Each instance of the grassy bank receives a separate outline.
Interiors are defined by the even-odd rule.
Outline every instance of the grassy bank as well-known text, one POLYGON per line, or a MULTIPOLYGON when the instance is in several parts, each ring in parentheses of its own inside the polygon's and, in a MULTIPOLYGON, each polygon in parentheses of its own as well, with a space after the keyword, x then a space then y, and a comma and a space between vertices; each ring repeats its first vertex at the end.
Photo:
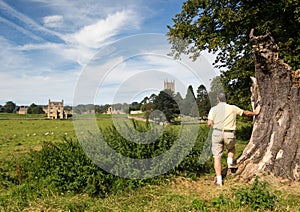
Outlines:
MULTIPOLYGON (((199 151, 203 146, 203 142, 209 133, 206 125, 202 125, 198 142, 187 158, 176 168, 161 176, 144 180, 131 180, 110 175, 102 171, 86 157, 77 143, 72 120, 56 120, 10 119, 0 121, 0 211, 252 211, 256 210, 273 211, 300 211, 300 206, 298 202, 300 195, 299 183, 282 183, 278 180, 269 176, 263 177, 256 181, 245 183, 237 181, 233 176, 228 176, 225 180, 225 184, 222 188, 214 187, 214 175, 212 171, 212 157, 201 167, 199 163, 199 151)), ((117 135, 115 130, 111 128, 112 122, 108 116, 103 117, 97 116, 97 123, 101 129, 110 129, 104 132, 110 138, 108 142, 124 155, 129 154, 133 157, 146 158, 154 154, 159 154, 169 148, 177 134, 178 126, 170 126, 169 131, 157 144, 147 146, 127 143, 130 147, 128 152, 124 146, 125 140, 117 135), (136 150, 142 150, 139 154, 131 155, 136 150)), ((241 153, 247 143, 243 138, 251 124, 239 124, 238 130, 237 153, 241 153)))
POLYGON ((94 211, 96 212, 101 211, 117 212, 134 211, 226 211, 238 211, 242 212, 257 211, 286 211, 297 212, 300 210, 299 199, 300 195, 299 184, 294 183, 286 184, 282 184, 276 179, 265 178, 260 180, 268 183, 264 191, 259 190, 259 186, 253 188, 252 184, 247 184, 239 182, 234 179, 227 179, 226 184, 221 188, 216 188, 213 184, 212 176, 204 176, 194 180, 180 177, 172 179, 168 182, 163 183, 159 185, 149 185, 139 188, 113 194, 105 198, 93 197, 86 194, 53 193, 33 199, 29 203, 27 207, 21 208, 16 207, 15 202, 5 206, 0 205, 1 211, 94 211), (250 206, 251 202, 243 203, 237 199, 236 192, 241 191, 244 196, 253 197, 253 192, 259 191, 260 197, 254 197, 256 200, 255 204, 263 204, 260 200, 261 196, 265 198, 269 195, 276 195, 276 200, 269 206, 273 209, 263 208, 265 207, 255 209, 250 206))

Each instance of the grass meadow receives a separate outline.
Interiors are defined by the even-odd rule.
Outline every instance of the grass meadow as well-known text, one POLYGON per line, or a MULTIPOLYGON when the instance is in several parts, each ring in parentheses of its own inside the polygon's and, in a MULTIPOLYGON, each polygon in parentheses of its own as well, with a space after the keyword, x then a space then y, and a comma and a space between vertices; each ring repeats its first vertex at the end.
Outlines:
MULTIPOLYGON (((72 120, 46 120, 42 115, 29 116, 10 114, 0 114, 0 211, 300 211, 300 190, 299 183, 293 182, 283 182, 271 176, 262 176, 246 183, 239 181, 233 176, 228 176, 225 180, 225 184, 222 188, 214 186, 214 175, 211 158, 203 165, 199 165, 199 152, 203 147, 203 141, 207 137, 209 130, 206 125, 201 125, 201 132, 198 138, 198 142, 190 154, 179 166, 167 173, 160 176, 145 180, 129 179, 114 176, 102 170, 94 164, 86 157, 77 141, 72 120)), ((158 144, 148 145, 147 149, 140 145, 130 145, 116 133, 110 116, 97 116, 97 124, 110 139, 110 145, 114 146, 120 152, 126 154, 130 151, 138 150, 143 153, 133 156, 139 158, 146 158, 160 153, 169 148, 176 135, 178 126, 170 126, 158 144), (123 150, 128 145, 128 150, 123 150)), ((245 123, 239 122, 237 133, 237 154, 240 154, 248 142, 251 123, 245 123)), ((227 161, 224 156, 223 162, 227 161)), ((143 125, 143 122, 136 125, 143 125)))

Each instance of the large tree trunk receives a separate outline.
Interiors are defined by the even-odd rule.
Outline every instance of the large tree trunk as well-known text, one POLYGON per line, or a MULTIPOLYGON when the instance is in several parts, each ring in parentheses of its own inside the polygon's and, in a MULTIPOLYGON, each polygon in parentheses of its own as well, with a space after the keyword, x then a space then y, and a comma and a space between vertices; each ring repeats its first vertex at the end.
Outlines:
POLYGON ((300 86, 299 80, 300 78, 300 71, 293 72, 291 67, 278 58, 278 47, 269 33, 263 36, 253 36, 253 29, 250 35, 253 43, 255 66, 255 71, 256 79, 253 80, 252 93, 251 99, 254 106, 261 105, 261 111, 259 115, 255 117, 252 135, 249 143, 237 161, 239 167, 236 174, 244 179, 249 179, 261 172, 266 172, 277 177, 298 181, 300 181, 300 86))

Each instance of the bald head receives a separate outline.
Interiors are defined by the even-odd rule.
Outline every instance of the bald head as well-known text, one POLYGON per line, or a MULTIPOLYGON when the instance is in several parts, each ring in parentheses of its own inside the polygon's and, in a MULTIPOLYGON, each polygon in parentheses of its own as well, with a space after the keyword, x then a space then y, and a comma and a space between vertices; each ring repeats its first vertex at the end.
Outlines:
POLYGON ((227 94, 224 92, 220 92, 217 97, 220 103, 221 102, 226 102, 227 100, 227 94))

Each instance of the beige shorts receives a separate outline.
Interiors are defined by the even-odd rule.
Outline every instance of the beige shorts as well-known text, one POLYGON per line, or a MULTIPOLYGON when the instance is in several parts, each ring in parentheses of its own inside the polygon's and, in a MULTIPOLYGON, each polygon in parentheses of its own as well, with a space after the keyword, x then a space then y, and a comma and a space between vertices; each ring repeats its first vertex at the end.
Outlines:
POLYGON ((212 137, 212 149, 213 157, 216 158, 221 158, 223 154, 224 148, 225 145, 229 152, 234 152, 235 150, 235 145, 236 141, 235 140, 235 133, 233 132, 225 132, 217 130, 213 130, 212 137))

